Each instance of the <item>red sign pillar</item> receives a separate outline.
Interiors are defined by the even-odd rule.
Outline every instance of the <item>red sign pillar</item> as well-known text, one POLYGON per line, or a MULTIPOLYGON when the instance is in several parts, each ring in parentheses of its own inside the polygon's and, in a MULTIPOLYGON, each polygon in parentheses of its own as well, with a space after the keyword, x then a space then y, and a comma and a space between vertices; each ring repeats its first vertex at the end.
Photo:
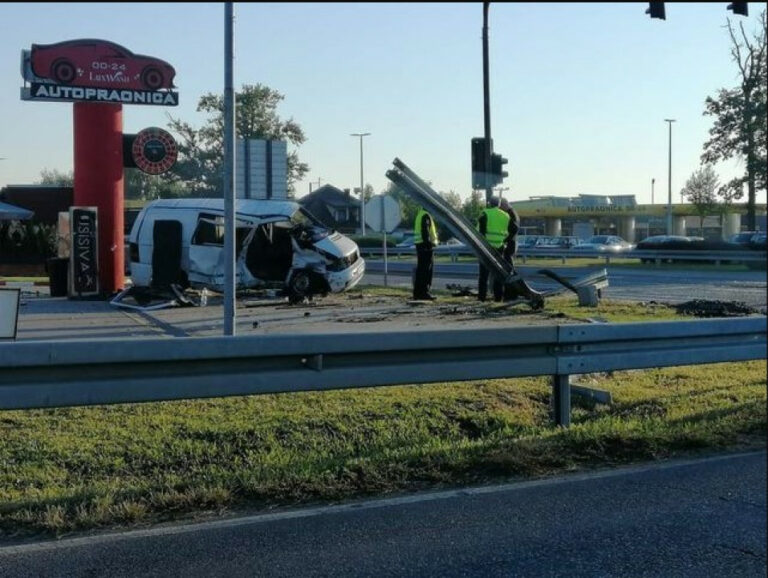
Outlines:
POLYGON ((74 206, 98 206, 98 260, 100 289, 102 293, 113 293, 124 288, 124 189, 122 139, 123 133, 122 104, 74 102, 74 206))

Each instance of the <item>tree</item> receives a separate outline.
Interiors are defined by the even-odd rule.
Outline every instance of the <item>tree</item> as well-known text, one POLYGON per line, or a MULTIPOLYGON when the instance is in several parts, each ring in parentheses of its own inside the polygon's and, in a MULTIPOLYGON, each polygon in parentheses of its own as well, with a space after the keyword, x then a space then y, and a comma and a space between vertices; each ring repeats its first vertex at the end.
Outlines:
POLYGON ((705 165, 693 173, 689 178, 681 191, 681 195, 693 204, 700 219, 700 227, 703 236, 703 223, 704 217, 712 213, 717 203, 717 196, 719 185, 719 180, 717 175, 711 165, 705 165))
POLYGON ((451 190, 446 193, 441 191, 440 194, 445 201, 457 212, 461 212, 462 202, 460 195, 453 190, 451 190))
POLYGON ((366 184, 364 188, 364 198, 365 202, 366 202, 370 201, 373 196, 375 195, 375 191, 373 186, 370 184, 366 184))
POLYGON ((766 59, 766 11, 762 11, 761 20, 761 29, 750 39, 745 31, 743 23, 739 23, 739 37, 729 19, 727 27, 731 40, 731 55, 738 68, 741 85, 731 89, 721 89, 715 98, 706 98, 704 115, 715 116, 714 126, 709 131, 710 138, 704 145, 701 161, 708 164, 736 157, 744 161, 745 174, 729 183, 729 190, 735 190, 741 184, 746 183, 748 195, 748 230, 755 230, 755 203, 757 190, 765 190, 767 166, 766 147, 766 94, 767 90, 766 59))
MULTIPOLYGON (((161 198, 177 198, 189 195, 181 182, 170 182, 157 175, 151 175, 144 173, 138 169, 126 168, 124 172, 124 198, 129 199, 151 200, 161 198)), ((74 171, 64 172, 55 169, 43 169, 37 184, 53 186, 74 187, 74 171)))
POLYGON ((164 178, 163 175, 151 175, 143 172, 139 169, 135 168, 126 168, 124 171, 124 199, 149 200, 153 200, 161 198, 178 198, 190 196, 189 192, 182 181, 164 178))
POLYGON ((74 172, 70 171, 65 173, 56 169, 46 169, 41 170, 40 178, 36 184, 51 186, 55 186, 72 187, 74 184, 74 172))
POLYGON ((472 223, 476 223, 480 215, 486 206, 485 194, 484 190, 479 189, 477 190, 473 190, 469 198, 463 204, 461 208, 461 212, 466 219, 472 223))
MULTIPOLYGON (((178 161, 167 176, 167 180, 184 182, 193 196, 221 196, 223 169, 224 101, 222 96, 209 93, 202 96, 198 102, 197 112, 206 112, 211 116, 203 127, 196 129, 187 123, 169 116, 170 120, 169 127, 180 137, 178 161)), ((276 113, 277 105, 285 98, 282 94, 263 85, 243 85, 242 90, 235 95, 236 109, 235 130, 237 138, 248 139, 283 140, 294 145, 300 145, 307 139, 300 126, 292 119, 282 121, 276 113)), ((288 173, 287 184, 289 196, 295 195, 295 185, 309 170, 308 164, 300 162, 296 151, 290 151, 287 156, 288 173)))

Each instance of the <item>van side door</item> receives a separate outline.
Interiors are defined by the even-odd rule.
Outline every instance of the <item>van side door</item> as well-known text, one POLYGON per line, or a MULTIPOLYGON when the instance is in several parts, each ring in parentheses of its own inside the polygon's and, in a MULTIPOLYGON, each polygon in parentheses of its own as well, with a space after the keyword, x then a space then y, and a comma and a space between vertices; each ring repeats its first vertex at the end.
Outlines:
MULTIPOLYGON (((195 229, 190 242, 189 255, 188 277, 191 284, 203 285, 219 291, 223 290, 225 278, 224 247, 224 231, 225 225, 223 216, 210 213, 200 213, 195 229)), ((239 255, 244 241, 251 232, 253 225, 241 220, 236 220, 236 241, 235 252, 239 255)), ((236 284, 241 282, 241 272, 236 270, 236 284)))

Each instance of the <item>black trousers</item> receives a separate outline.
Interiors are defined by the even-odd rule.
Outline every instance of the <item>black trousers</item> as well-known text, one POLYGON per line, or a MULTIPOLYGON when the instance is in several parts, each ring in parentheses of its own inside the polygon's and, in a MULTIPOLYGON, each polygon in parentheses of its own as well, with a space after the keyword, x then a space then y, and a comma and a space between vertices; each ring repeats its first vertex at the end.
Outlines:
MULTIPOLYGON (((488 285, 488 279, 491 272, 481 264, 479 265, 478 296, 479 300, 483 301, 487 299, 488 285)), ((496 301, 502 300, 503 296, 503 281, 498 279, 493 275, 493 294, 496 301)))
POLYGON ((431 287, 433 275, 433 248, 431 244, 427 243, 416 244, 417 264, 415 274, 413 292, 414 298, 420 298, 429 294, 431 287))

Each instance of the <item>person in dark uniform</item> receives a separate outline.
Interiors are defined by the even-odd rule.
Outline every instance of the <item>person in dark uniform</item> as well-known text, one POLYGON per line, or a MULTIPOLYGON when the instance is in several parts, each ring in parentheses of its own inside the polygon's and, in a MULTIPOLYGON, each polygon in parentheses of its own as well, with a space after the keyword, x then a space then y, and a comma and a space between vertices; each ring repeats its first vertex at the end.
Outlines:
POLYGON ((500 199, 500 208, 509 214, 508 234, 504 247, 503 256, 505 260, 514 266, 513 260, 516 255, 518 246, 517 241, 517 237, 519 230, 520 217, 504 197, 500 199))
POLYGON ((434 219, 424 208, 420 207, 414 222, 414 239, 417 255, 417 264, 414 278, 413 295, 414 300, 434 300, 435 298, 430 292, 433 274, 433 251, 438 242, 436 226, 434 219))
MULTIPOLYGON (((486 239, 490 246, 497 250, 503 255, 505 242, 508 234, 509 214, 499 208, 499 197, 491 197, 489 205, 481 214, 478 219, 477 228, 480 233, 486 239)), ((487 297, 489 271, 481 262, 479 265, 478 296, 479 301, 485 301, 487 297)), ((494 301, 501 301, 503 297, 503 280, 494 278, 493 285, 494 301)))

